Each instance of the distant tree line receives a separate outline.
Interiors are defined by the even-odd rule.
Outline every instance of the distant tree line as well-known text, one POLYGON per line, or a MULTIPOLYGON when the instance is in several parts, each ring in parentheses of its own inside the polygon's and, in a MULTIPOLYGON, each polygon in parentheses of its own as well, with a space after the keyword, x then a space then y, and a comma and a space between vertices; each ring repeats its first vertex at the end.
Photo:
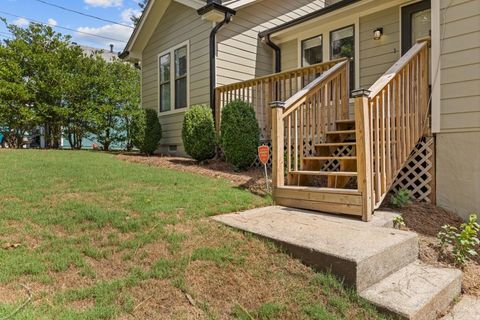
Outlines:
POLYGON ((70 37, 53 31, 51 27, 33 23, 24 29, 10 24, 3 20, 12 35, 12 39, 3 40, 0 44, 0 131, 10 147, 21 147, 26 134, 39 127, 43 128, 47 147, 58 148, 61 136, 66 137, 73 149, 82 149, 82 139, 94 136, 104 150, 108 150, 113 143, 122 143, 128 149, 132 148, 132 129, 138 118, 143 116, 140 104, 140 72, 131 64, 119 60, 105 61, 99 53, 85 54, 81 47, 72 42, 70 37))

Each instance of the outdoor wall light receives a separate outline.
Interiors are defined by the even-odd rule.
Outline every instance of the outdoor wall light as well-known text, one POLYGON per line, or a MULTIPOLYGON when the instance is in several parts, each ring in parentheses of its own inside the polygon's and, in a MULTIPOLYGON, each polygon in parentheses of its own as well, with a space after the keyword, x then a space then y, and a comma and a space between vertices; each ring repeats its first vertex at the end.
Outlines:
POLYGON ((373 32, 373 38, 374 40, 378 40, 382 37, 383 33, 383 28, 376 28, 373 32))

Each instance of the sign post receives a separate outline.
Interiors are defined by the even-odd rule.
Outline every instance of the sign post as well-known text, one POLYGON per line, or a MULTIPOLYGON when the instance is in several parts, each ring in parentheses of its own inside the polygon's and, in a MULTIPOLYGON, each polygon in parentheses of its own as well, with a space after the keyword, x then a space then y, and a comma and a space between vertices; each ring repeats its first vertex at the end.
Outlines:
POLYGON ((268 179, 267 169, 267 165, 269 157, 269 148, 267 145, 263 145, 258 147, 258 155, 259 161, 264 165, 265 175, 266 189, 268 192, 269 188, 268 179))

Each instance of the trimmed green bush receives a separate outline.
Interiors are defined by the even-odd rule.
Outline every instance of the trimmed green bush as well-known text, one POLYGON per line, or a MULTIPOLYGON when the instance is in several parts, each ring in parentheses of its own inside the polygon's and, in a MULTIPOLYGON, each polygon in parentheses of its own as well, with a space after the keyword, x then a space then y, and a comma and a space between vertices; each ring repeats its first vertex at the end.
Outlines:
POLYGON ((141 116, 138 117, 135 122, 132 126, 132 141, 134 146, 139 149, 141 153, 148 155, 152 155, 157 149, 162 135, 162 130, 161 125, 159 121, 158 116, 156 111, 151 109, 145 109, 141 116))
POLYGON ((200 161, 206 160, 212 158, 215 154, 216 136, 213 117, 211 108, 205 105, 198 105, 192 107, 185 112, 182 130, 182 138, 185 150, 193 159, 200 161))
POLYGON ((259 142, 260 131, 253 107, 247 102, 236 100, 226 105, 222 110, 221 133, 221 146, 227 161, 239 169, 245 168, 251 165, 255 159, 259 142))

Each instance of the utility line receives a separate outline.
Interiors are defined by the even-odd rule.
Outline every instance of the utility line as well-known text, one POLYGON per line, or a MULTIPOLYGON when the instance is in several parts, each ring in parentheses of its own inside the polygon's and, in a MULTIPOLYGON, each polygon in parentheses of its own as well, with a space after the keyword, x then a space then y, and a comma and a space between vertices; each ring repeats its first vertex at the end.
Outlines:
POLYGON ((57 25, 54 26, 43 22, 17 15, 9 13, 4 11, 0 11, 0 14, 3 14, 11 16, 17 18, 22 18, 35 23, 44 25, 49 26, 53 28, 57 28, 62 29, 87 35, 104 39, 109 40, 125 43, 126 43, 126 41, 108 37, 98 35, 82 31, 81 31, 66 27, 57 25))
POLYGON ((59 5, 42 0, 35 0, 35 1, 54 7, 67 11, 71 12, 95 19, 105 22, 106 22, 133 29, 135 28, 130 25, 124 24, 113 21, 89 14, 79 11, 72 9, 59 5))

